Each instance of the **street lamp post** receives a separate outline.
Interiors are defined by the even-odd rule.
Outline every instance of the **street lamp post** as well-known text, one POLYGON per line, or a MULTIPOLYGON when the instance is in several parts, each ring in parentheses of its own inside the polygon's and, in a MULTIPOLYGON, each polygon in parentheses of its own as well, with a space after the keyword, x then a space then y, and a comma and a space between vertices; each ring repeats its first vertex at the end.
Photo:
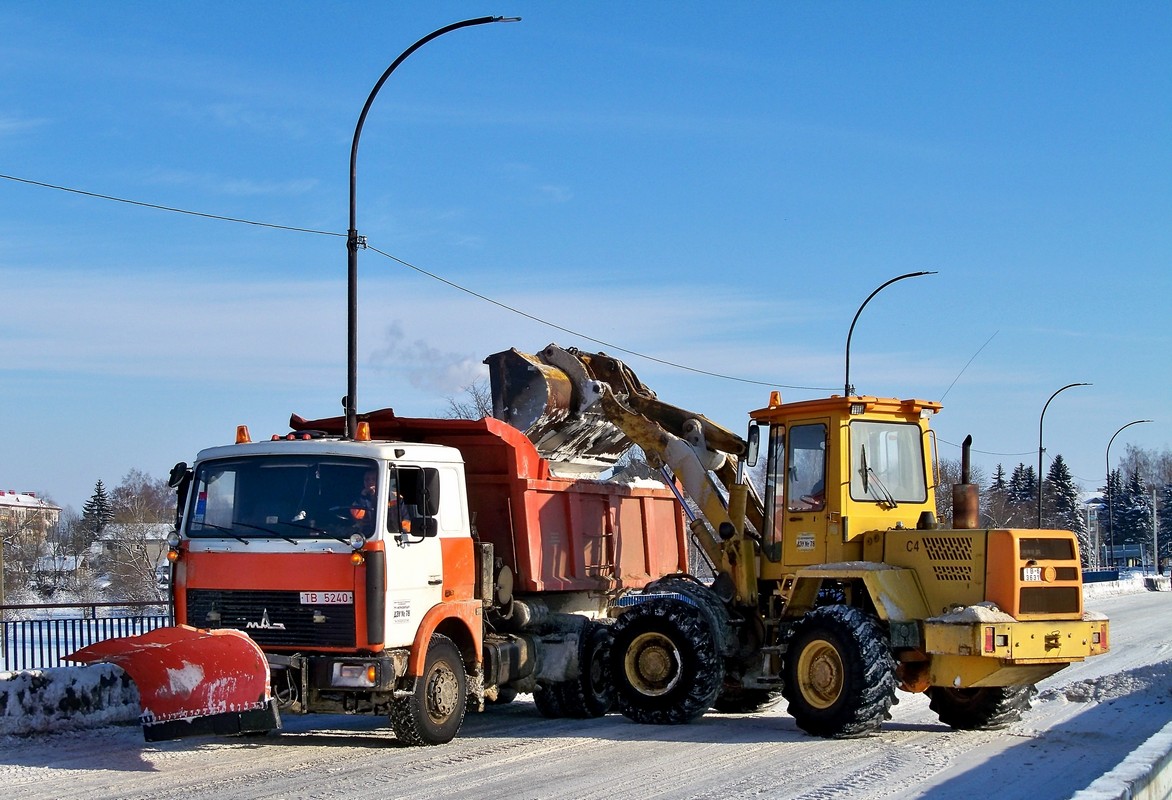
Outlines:
POLYGON ((887 281, 874 290, 864 301, 856 312, 849 329, 846 345, 844 395, 848 397, 854 395, 854 388, 850 381, 850 353, 851 341, 856 323, 864 308, 875 295, 892 283, 909 278, 927 275, 937 274, 937 271, 919 271, 898 276, 887 281))
POLYGON ((1109 568, 1114 567, 1113 507, 1113 495, 1111 483, 1110 457, 1109 455, 1111 446, 1115 438, 1124 430, 1133 425, 1152 422, 1152 420, 1143 419, 1129 422, 1118 429, 1111 437, 1106 449, 1106 483, 1109 511, 1108 517, 1109 531, 1109 568))
POLYGON ((1037 486, 1037 529, 1042 528, 1042 509, 1043 505, 1042 498, 1043 476, 1043 428, 1044 416, 1051 401, 1061 392, 1077 386, 1088 386, 1093 384, 1087 383, 1072 383, 1061 388, 1052 394, 1044 406, 1040 416, 1039 425, 1038 463, 1037 486))
POLYGON ((519 17, 498 17, 470 19, 448 25, 425 36, 406 49, 384 72, 371 91, 361 112, 354 133, 350 159, 349 204, 349 224, 347 238, 348 319, 347 326, 348 350, 347 373, 347 394, 344 400, 346 416, 346 438, 354 439, 357 432, 357 277, 358 249, 365 246, 365 238, 358 234, 356 222, 356 194, 357 154, 360 135, 367 115, 376 96, 388 78, 401 63, 419 48, 438 37, 458 29, 488 23, 518 21, 519 17))

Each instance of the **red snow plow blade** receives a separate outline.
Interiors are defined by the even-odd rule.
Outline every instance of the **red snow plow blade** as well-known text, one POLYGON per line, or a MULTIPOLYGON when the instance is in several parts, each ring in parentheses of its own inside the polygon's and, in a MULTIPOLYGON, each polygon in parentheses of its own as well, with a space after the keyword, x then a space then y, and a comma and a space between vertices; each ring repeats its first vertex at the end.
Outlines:
POLYGON ((136 684, 140 695, 144 736, 147 742, 210 734, 224 735, 280 729, 280 720, 276 705, 270 694, 270 675, 265 655, 251 638, 237 630, 201 630, 181 625, 154 630, 144 635, 106 640, 85 647, 67 656, 65 660, 83 663, 108 662, 121 667, 136 684))

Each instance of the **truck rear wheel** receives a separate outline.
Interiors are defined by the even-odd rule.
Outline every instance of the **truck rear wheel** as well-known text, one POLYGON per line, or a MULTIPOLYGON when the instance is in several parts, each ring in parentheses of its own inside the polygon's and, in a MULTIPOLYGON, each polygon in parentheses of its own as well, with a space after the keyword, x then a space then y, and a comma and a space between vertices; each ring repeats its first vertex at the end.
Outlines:
POLYGON ((1004 687, 985 687, 965 689, 957 689, 950 687, 930 687, 926 692, 930 699, 930 707, 942 722, 955 729, 966 730, 993 730, 1000 729, 1020 720, 1023 713, 1030 708, 1030 699, 1035 687, 1031 685, 1004 687))
POLYGON ((680 600, 665 598, 652 600, 635 606, 622 614, 614 624, 610 663, 615 687, 615 703, 623 714, 636 722, 655 724, 676 724, 687 723, 700 716, 711 706, 722 686, 724 669, 714 633, 700 608, 680 600))
POLYGON ((784 695, 789 704, 789 712, 801 729, 813 735, 830 738, 851 738, 869 735, 878 730, 895 700, 895 665, 883 632, 875 618, 854 607, 835 605, 814 609, 797 624, 789 644, 784 665, 784 695))
POLYGON ((416 679, 414 692, 409 696, 395 699, 391 704, 390 721, 397 738, 406 745, 434 745, 447 743, 454 738, 462 724, 467 704, 467 678, 463 661, 458 649, 449 638, 440 634, 433 634, 429 643, 423 674, 416 679))
POLYGON ((579 674, 577 678, 560 683, 562 711, 566 716, 577 718, 594 718, 607 714, 614 706, 614 691, 609 661, 611 642, 610 626, 590 621, 582 630, 579 641, 579 674))

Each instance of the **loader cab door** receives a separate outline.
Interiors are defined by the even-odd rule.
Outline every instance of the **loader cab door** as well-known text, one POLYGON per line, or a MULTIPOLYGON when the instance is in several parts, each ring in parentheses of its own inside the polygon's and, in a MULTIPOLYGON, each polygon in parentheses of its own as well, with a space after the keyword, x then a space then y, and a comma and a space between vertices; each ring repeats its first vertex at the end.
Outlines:
POLYGON ((770 426, 770 435, 766 501, 771 514, 771 550, 776 554, 779 550, 782 563, 789 565, 811 565, 825 562, 827 557, 828 490, 837 488, 828 472, 829 457, 828 448, 829 419, 814 419, 770 426))
POLYGON ((384 474, 384 487, 380 487, 380 496, 385 497, 385 513, 382 536, 385 544, 386 583, 387 593, 385 606, 386 620, 385 634, 387 647, 410 645, 414 640, 419 623, 430 608, 441 602, 444 577, 441 544, 437 532, 437 518, 440 500, 440 484, 436 468, 390 465, 384 474))

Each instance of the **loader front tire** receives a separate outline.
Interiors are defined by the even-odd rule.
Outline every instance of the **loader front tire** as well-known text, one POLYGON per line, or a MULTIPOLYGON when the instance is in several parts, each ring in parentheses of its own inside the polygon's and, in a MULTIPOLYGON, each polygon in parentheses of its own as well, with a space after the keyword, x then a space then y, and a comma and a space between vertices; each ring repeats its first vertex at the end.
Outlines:
POLYGON ((895 665, 885 636, 876 619, 856 608, 840 605, 815 608, 795 626, 785 657, 783 694, 788 702, 788 711, 801 729, 812 735, 829 738, 855 738, 869 735, 879 730, 895 700, 895 665))
POLYGON ((700 716, 711 706, 722 686, 724 668, 716 637, 706 616, 694 605, 672 598, 661 598, 640 604, 621 614, 612 627, 613 636, 610 663, 615 690, 615 703, 622 714, 637 722, 651 724, 680 724, 689 722, 700 716))
POLYGON ((942 722, 955 729, 964 730, 995 730, 1004 728, 1020 720, 1022 714, 1030 708, 1030 699, 1035 690, 1033 684, 1007 687, 986 687, 963 689, 948 687, 930 687, 926 692, 930 699, 930 707, 942 722))
POLYGON ((449 638, 440 634, 433 634, 430 640, 423 672, 416 680, 414 692, 407 697, 397 698, 391 704, 390 721, 397 738, 405 745, 434 745, 447 743, 455 737, 462 724, 467 704, 467 678, 464 664, 459 650, 449 638))

